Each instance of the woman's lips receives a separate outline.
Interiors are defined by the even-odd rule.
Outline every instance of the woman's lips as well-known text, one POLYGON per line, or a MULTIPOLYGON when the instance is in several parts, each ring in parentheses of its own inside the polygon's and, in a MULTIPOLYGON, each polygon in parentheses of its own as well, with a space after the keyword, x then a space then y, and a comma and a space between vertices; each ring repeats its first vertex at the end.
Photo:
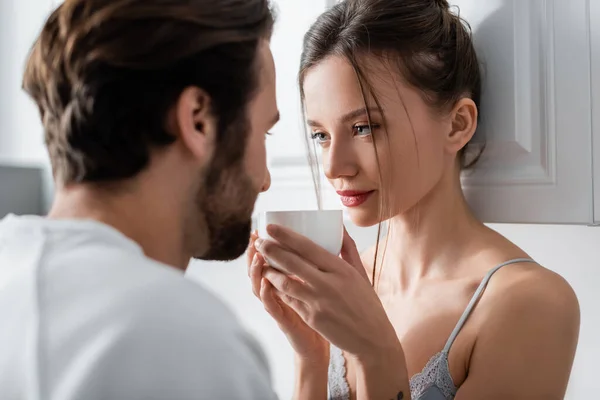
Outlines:
POLYGON ((361 205, 369 199, 370 195, 375 191, 337 191, 337 193, 340 197, 342 204, 346 207, 357 207, 361 205))

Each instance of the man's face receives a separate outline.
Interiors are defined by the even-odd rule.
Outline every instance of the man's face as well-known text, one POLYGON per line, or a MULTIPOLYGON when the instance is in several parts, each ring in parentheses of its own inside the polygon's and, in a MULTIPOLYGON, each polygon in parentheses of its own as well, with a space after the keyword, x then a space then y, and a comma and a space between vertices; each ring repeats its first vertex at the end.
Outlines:
MULTIPOLYGON (((266 155, 265 136, 277 121, 279 117, 276 99, 275 67, 269 44, 265 39, 258 48, 259 84, 256 94, 248 106, 245 120, 235 122, 226 129, 245 132, 246 140, 243 159, 224 168, 219 166, 220 162, 218 148, 197 196, 197 211, 205 215, 209 239, 208 249, 200 254, 194 254, 194 258, 209 260, 233 260, 242 255, 247 247, 251 229, 251 216, 259 193, 268 190, 270 183, 270 175, 267 168, 266 155)), ((235 137, 240 135, 227 135, 235 137)))

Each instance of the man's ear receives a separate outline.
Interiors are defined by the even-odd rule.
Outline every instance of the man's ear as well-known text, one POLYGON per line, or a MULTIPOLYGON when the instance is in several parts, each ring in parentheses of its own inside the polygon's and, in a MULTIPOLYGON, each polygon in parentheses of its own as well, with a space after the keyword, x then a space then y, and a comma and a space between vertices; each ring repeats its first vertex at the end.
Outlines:
POLYGON ((476 105, 472 99, 468 98, 463 98, 457 102, 451 113, 452 129, 448 134, 446 138, 446 151, 451 154, 456 154, 467 145, 473 136, 477 128, 478 110, 476 105))
POLYGON ((209 159, 213 149, 217 130, 217 124, 216 119, 211 112, 211 100, 209 95, 204 91, 197 87, 189 87, 182 92, 175 106, 173 115, 176 128, 176 134, 183 144, 194 158, 203 161, 209 159))

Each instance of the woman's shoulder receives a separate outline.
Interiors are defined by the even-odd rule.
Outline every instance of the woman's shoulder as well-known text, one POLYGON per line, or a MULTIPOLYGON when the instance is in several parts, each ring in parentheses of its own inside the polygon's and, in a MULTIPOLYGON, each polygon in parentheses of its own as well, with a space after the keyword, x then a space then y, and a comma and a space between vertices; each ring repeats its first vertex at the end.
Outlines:
POLYGON ((524 307, 537 308, 541 311, 555 308, 564 309, 570 313, 579 312, 579 305, 574 291, 570 284, 560 275, 542 265, 509 240, 494 231, 489 239, 488 255, 493 262, 487 268, 491 268, 494 264, 499 265, 509 260, 523 259, 523 262, 518 262, 504 266, 496 271, 491 278, 481 300, 481 306, 489 306, 494 308, 511 307, 524 307))
POLYGON ((469 377, 461 389, 465 396, 484 390, 491 391, 504 390, 507 386, 528 398, 535 393, 544 396, 564 390, 575 355, 579 335, 580 317, 579 305, 574 291, 565 278, 535 263, 520 263, 502 268, 494 275, 475 309, 472 327, 475 328, 475 339, 469 358, 469 377))
POLYGON ((492 277, 477 308, 483 309, 480 314, 483 325, 491 325, 501 324, 508 325, 517 324, 525 318, 535 317, 540 328, 549 327, 557 323, 574 327, 579 325, 580 312, 578 299, 571 285, 560 275, 537 263, 527 262, 521 262, 501 268, 492 277))

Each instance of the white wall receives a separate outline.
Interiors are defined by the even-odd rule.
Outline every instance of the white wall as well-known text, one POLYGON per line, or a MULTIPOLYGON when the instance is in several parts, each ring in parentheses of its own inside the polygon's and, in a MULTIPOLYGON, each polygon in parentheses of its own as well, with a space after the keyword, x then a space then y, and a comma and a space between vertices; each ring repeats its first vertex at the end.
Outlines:
MULTIPOLYGON (((0 161, 0 165, 36 166, 44 168, 45 176, 42 201, 47 208, 51 201, 50 196, 52 185, 49 161, 45 147, 42 127, 36 107, 30 99, 21 88, 24 66, 30 49, 52 7, 52 0, 0 0, 0 161)), ((16 190, 5 182, 0 182, 0 190, 16 190)))
MULTIPOLYGON (((569 226, 493 225, 492 227, 519 245, 541 264, 565 277, 571 284, 576 292, 580 301, 582 320, 579 346, 568 394, 566 400, 584 400, 591 399, 592 393, 599 393, 600 387, 597 376, 600 357, 600 251, 598 247, 600 243, 600 228, 569 226)), ((293 386, 293 354, 285 338, 272 320, 252 294, 246 272, 245 260, 241 259, 228 264, 195 262, 188 271, 188 277, 201 282, 216 293, 233 308, 247 328, 261 341, 270 359, 276 389, 282 399, 290 399, 293 386)), ((354 228, 350 231, 357 241, 359 247, 364 248, 374 241, 375 235, 374 230, 363 230, 354 228)))
POLYGON ((43 138, 42 128, 35 105, 21 89, 22 76, 27 55, 51 8, 51 0, 1 0, 0 6, 0 76, 0 162, 5 162, 21 164, 42 164, 47 162, 47 158, 43 138))

